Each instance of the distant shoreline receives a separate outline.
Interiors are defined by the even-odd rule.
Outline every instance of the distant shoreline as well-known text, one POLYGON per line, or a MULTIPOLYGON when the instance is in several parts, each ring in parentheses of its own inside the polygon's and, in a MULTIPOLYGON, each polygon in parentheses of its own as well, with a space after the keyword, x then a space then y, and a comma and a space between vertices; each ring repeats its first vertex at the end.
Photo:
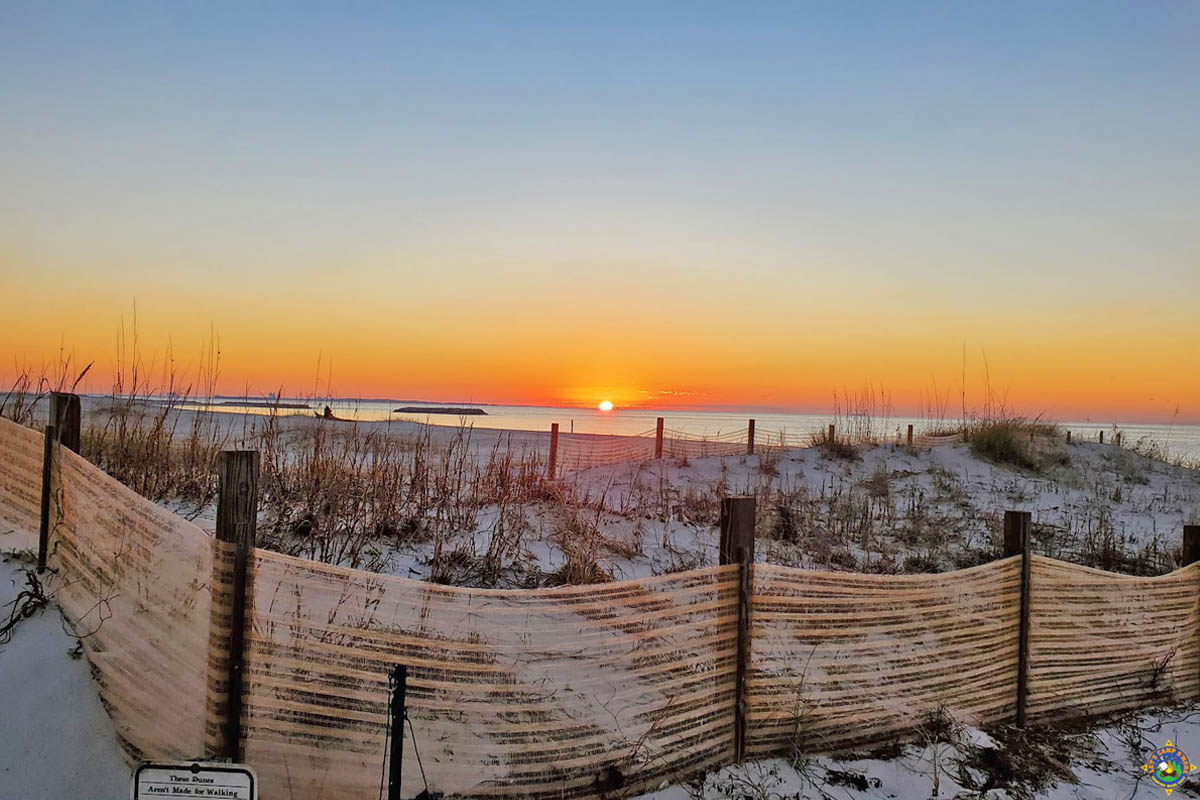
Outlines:
POLYGON ((295 410, 293 409, 312 410, 311 406, 305 404, 262 401, 223 401, 213 403, 210 405, 219 406, 244 407, 251 408, 273 408, 295 410))
MULTIPOLYGON (((193 400, 186 398, 149 398, 146 402, 152 403, 156 405, 168 405, 172 403, 178 403, 188 407, 205 407, 222 408, 226 407, 247 408, 293 410, 313 410, 312 406, 308 404, 270 401, 236 400, 214 400, 206 402, 201 400, 193 400)), ((99 399, 109 399, 104 395, 87 395, 99 399)))
POLYGON ((429 407, 407 406, 394 409, 393 413, 424 414, 438 414, 460 416, 470 416, 487 415, 487 412, 480 408, 460 407, 429 407))
MULTIPOLYGON (((378 400, 357 398, 336 398, 332 400, 343 413, 357 414, 360 404, 376 405, 379 415, 372 421, 382 421, 395 412, 392 404, 404 404, 405 413, 445 413, 434 409, 486 407, 482 415, 504 419, 512 415, 509 410, 526 411, 551 418, 541 412, 556 412, 565 421, 570 415, 622 417, 649 416, 651 425, 655 414, 667 417, 738 417, 740 426, 746 417, 756 417, 762 426, 764 417, 808 418, 812 420, 836 421, 840 416, 833 410, 775 410, 761 406, 730 407, 722 406, 659 408, 644 406, 622 406, 603 416, 592 406, 540 406, 521 404, 476 403, 469 405, 422 405, 433 401, 378 400)), ((1161 429, 1159 439, 1166 441, 1176 434, 1200 427, 1200 417, 1176 416, 1160 419, 1156 417, 1120 417, 1107 420, 1091 416, 1055 415, 1044 414, 1037 417, 1065 428, 1091 431, 1121 429, 1161 429)), ((210 400, 185 396, 151 395, 135 399, 150 405, 176 404, 189 408, 238 409, 317 410, 315 406, 302 402, 303 398, 291 397, 275 401, 266 398, 259 400, 238 399, 229 395, 216 395, 210 400)), ((912 422, 921 425, 936 423, 960 424, 958 416, 935 417, 895 412, 872 417, 874 421, 912 422)), ((85 392, 79 395, 97 401, 126 400, 130 398, 105 393, 85 392)), ((514 430, 534 430, 517 426, 514 430)), ((814 429, 824 427, 813 422, 814 429)))

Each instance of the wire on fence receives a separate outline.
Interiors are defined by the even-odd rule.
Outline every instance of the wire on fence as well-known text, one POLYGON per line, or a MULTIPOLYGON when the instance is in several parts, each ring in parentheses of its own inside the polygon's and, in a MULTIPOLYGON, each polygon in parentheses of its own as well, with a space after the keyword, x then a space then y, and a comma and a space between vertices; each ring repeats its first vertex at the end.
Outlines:
MULTIPOLYGON (((563 474, 597 467, 646 462, 654 459, 656 450, 656 429, 652 429, 631 435, 558 434, 558 466, 563 474)), ((662 458, 678 460, 746 455, 747 451, 747 429, 718 431, 712 434, 697 434, 673 428, 663 428, 662 458)), ((824 433, 801 433, 760 428, 754 431, 754 450, 757 454, 810 448, 822 444, 824 433)), ((837 441, 852 444, 906 444, 906 438, 898 431, 892 436, 878 436, 861 432, 852 436, 834 433, 837 441)), ((964 442, 963 434, 913 436, 913 447, 923 449, 946 446, 964 442)))

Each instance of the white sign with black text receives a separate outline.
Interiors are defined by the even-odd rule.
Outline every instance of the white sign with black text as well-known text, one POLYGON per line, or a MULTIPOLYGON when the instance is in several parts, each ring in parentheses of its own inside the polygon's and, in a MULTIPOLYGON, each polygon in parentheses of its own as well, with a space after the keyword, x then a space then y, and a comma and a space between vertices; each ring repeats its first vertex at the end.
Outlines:
POLYGON ((166 764, 147 763, 138 767, 133 775, 132 800, 159 800, 163 798, 188 798, 192 800, 258 800, 257 782, 253 771, 248 766, 226 763, 185 762, 166 764))

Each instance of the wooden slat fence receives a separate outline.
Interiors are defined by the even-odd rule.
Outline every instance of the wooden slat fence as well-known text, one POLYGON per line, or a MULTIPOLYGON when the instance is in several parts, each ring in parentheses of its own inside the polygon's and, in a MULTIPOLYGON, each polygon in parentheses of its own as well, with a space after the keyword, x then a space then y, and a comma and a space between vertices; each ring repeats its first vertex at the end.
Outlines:
MULTIPOLYGON (((740 737, 750 757, 793 751, 822 752, 898 737, 936 708, 978 725, 1013 720, 1016 708, 1022 555, 943 575, 894 576, 824 573, 756 563, 740 591, 738 564, 602 585, 507 591, 447 587, 254 551, 249 561, 251 595, 246 609, 241 751, 260 776, 264 798, 377 798, 382 777, 389 671, 399 661, 408 664, 408 707, 427 775, 437 788, 460 797, 592 797, 628 794, 729 762, 740 737), (745 651, 745 728, 735 729, 737 654, 745 651), (738 647, 738 617, 748 620, 749 646, 738 647)), ((101 695, 130 758, 189 759, 205 756, 224 727, 229 631, 237 614, 224 588, 233 569, 232 547, 134 493, 64 447, 54 448, 48 577, 65 615, 80 635, 101 695)), ((1028 715, 1033 722, 1190 701, 1200 693, 1200 566, 1193 564, 1161 578, 1132 578, 1033 556, 1029 572, 1028 715)), ((39 521, 42 436, 0 419, 0 547, 36 548, 39 521)), ((405 753, 404 785, 420 787, 418 761, 405 753)))

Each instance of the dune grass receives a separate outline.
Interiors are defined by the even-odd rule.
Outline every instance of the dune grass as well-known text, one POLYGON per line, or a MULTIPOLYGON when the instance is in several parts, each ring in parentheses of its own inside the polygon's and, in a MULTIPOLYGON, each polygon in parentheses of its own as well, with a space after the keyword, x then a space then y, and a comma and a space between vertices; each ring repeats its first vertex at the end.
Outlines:
MULTIPOLYGON (((720 479, 671 484, 664 471, 649 470, 616 492, 585 476, 547 481, 544 453, 501 436, 483 448, 467 423, 447 435, 405 425, 402 431, 348 421, 285 417, 275 407, 263 415, 231 415, 207 410, 203 401, 215 394, 220 359, 206 356, 193 379, 181 380, 171 357, 154 369, 136 358, 123 359, 108 400, 90 403, 83 430, 82 455, 140 493, 188 515, 210 514, 217 490, 213 468, 221 449, 254 449, 262 453, 258 542, 264 547, 329 563, 390 572, 399 553, 417 553, 430 580, 457 585, 522 586, 605 581, 622 576, 613 564, 645 554, 642 542, 662 540, 655 572, 705 564, 702 551, 677 549, 670 538, 683 529, 715 534, 720 498, 732 492, 753 494, 758 500, 760 536, 780 544, 780 561, 832 569, 890 572, 935 571, 969 565, 995 556, 993 536, 980 540, 960 511, 971 503, 953 474, 934 474, 928 495, 906 474, 880 469, 853 476, 863 458, 861 443, 878 439, 874 414, 887 404, 864 395, 842 405, 834 437, 823 429, 810 440, 826 457, 844 462, 818 495, 791 484, 780 453, 761 455, 752 481, 731 486, 723 465, 720 479), (530 566, 534 544, 552 545, 562 558, 544 573, 530 566)), ((970 419, 967 430, 972 453, 990 462, 1045 476, 1066 457, 1056 426, 1012 416, 970 419)), ((1157 570, 1169 547, 1146 556, 1106 530, 1101 520, 1059 535, 1071 560, 1145 574, 1157 570)), ((23 373, 0 400, 0 414, 35 428, 43 424, 50 390, 75 388, 79 381, 67 358, 54 374, 39 378, 23 373)))
POLYGON ((1046 442, 1057 442, 1060 437, 1057 426, 1037 420, 1027 420, 1016 416, 999 419, 977 421, 967 427, 967 440, 972 453, 981 459, 1034 472, 1042 472, 1052 466, 1066 464, 1069 460, 1063 451, 1046 446, 1046 442))

